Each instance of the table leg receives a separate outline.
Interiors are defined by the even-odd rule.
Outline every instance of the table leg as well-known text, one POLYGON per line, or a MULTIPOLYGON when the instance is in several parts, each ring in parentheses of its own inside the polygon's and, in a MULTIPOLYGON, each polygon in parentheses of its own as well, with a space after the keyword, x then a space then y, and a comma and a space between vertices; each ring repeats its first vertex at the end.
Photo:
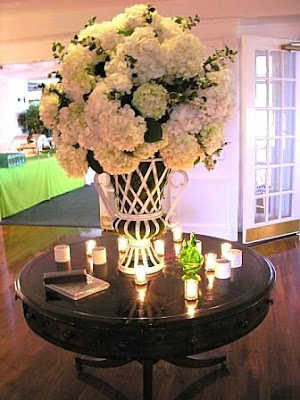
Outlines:
POLYGON ((143 360, 143 400, 152 400, 152 385, 153 367, 153 360, 143 360))

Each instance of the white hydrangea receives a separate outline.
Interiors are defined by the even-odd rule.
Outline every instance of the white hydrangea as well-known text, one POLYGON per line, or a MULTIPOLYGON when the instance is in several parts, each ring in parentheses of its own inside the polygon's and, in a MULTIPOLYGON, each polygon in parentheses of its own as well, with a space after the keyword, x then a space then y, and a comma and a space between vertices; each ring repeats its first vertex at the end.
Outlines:
POLYGON ((156 120, 160 119, 166 112, 168 97, 168 91, 161 85, 154 83, 147 83, 140 86, 134 93, 132 103, 137 109, 143 117, 148 118, 153 118, 156 120))
POLYGON ((60 103, 60 99, 57 93, 49 91, 48 89, 44 90, 39 104, 39 113, 40 117, 47 129, 53 129, 57 126, 58 118, 59 107, 60 103))
POLYGON ((209 155, 213 155, 215 152, 223 147, 225 138, 224 137, 224 133, 223 124, 212 124, 203 128, 201 131, 198 139, 206 154, 209 155))
POLYGON ((88 167, 88 164, 86 159, 87 151, 81 148, 74 148, 73 146, 62 143, 61 142, 56 153, 56 157, 59 163, 65 171, 67 175, 76 178, 83 177, 87 171, 88 167))
POLYGON ((214 122, 226 122, 232 113, 234 105, 234 94, 235 96, 234 88, 233 75, 232 71, 227 68, 223 68, 219 71, 215 71, 208 74, 209 79, 216 83, 218 86, 213 86, 207 89, 198 91, 198 98, 193 100, 193 104, 201 109, 201 117, 204 125, 214 122), (204 102, 200 99, 203 97, 207 100, 204 102))
POLYGON ((197 134, 203 126, 203 121, 201 111, 199 108, 191 104, 180 104, 176 105, 170 115, 170 118, 164 125, 167 130, 177 134, 184 132, 197 134))
POLYGON ((162 47, 157 39, 153 30, 150 26, 144 27, 136 28, 132 35, 125 38, 125 40, 123 44, 118 45, 118 54, 123 54, 136 60, 133 64, 132 73, 138 76, 133 75, 133 81, 135 85, 141 85, 153 79, 161 78, 166 73, 166 69, 164 63, 164 56, 162 47))
POLYGON ((159 151, 164 160, 165 165, 169 168, 176 170, 180 170, 181 169, 186 170, 192 168, 199 156, 199 145, 194 135, 184 133, 180 134, 175 134, 169 131, 165 131, 165 136, 168 141, 168 145, 159 151))
POLYGON ((121 174, 130 173, 138 167, 140 160, 134 156, 127 154, 122 151, 120 151, 102 146, 99 146, 94 152, 94 157, 101 165, 106 173, 111 174, 121 174))
POLYGON ((118 33, 118 27, 112 21, 106 21, 101 23, 96 23, 85 28, 78 33, 78 38, 80 41, 89 37, 92 38, 92 37, 99 40, 98 45, 105 51, 114 49, 118 43, 122 42, 123 36, 118 33))
POLYGON ((146 124, 144 119, 139 116, 136 117, 132 108, 126 104, 123 108, 118 100, 109 100, 107 92, 108 88, 105 82, 100 82, 90 96, 86 104, 85 111, 85 118, 90 131, 94 138, 95 142, 90 150, 93 150, 103 143, 109 148, 118 150, 133 151, 135 147, 144 142, 144 135, 146 131, 146 124))
POLYGON ((117 48, 116 54, 112 53, 111 56, 111 60, 105 64, 106 79, 105 80, 106 84, 112 89, 130 94, 133 84, 131 76, 132 73, 128 66, 123 53, 121 52, 119 47, 119 51, 117 48))
POLYGON ((89 93, 93 88, 96 82, 95 76, 90 71, 92 71, 92 66, 93 62, 92 57, 81 45, 75 45, 71 44, 68 49, 67 53, 64 58, 60 69, 60 73, 62 77, 62 88, 70 99, 76 101, 82 101, 83 95, 89 93))
POLYGON ((146 142, 138 146, 137 147, 134 152, 134 156, 140 160, 141 161, 150 158, 152 158, 156 152, 167 146, 168 142, 164 139, 153 143, 146 143, 146 142))
POLYGON ((164 54, 164 60, 168 79, 181 78, 189 79, 189 78, 197 76, 203 69, 203 64, 205 57, 206 51, 205 47, 198 38, 190 33, 184 32, 180 35, 176 35, 164 41, 161 46, 164 54))
MULTIPOLYGON (((112 23, 119 27, 120 31, 126 31, 133 30, 138 27, 142 27, 148 25, 148 23, 145 18, 145 17, 148 12, 148 6, 144 4, 138 4, 133 6, 126 8, 124 13, 120 14, 113 18, 112 23)), ((154 21, 157 15, 156 10, 152 15, 154 21)))
POLYGON ((60 109, 59 114, 59 122, 57 128, 61 134, 61 139, 64 143, 72 145, 78 143, 78 138, 81 132, 85 130, 87 126, 84 117, 84 104, 82 101, 81 103, 73 102, 68 107, 64 107, 60 109))
POLYGON ((162 43, 164 40, 169 39, 176 35, 181 35, 183 31, 182 30, 178 23, 177 23, 171 18, 167 17, 163 17, 159 15, 158 14, 152 24, 152 27, 156 34, 159 42, 162 43))

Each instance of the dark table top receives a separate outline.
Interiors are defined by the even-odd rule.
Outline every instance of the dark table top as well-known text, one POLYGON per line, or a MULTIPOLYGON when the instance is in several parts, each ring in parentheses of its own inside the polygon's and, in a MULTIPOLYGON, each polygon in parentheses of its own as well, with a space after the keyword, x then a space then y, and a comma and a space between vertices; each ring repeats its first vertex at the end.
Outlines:
MULTIPOLYGON (((275 280, 275 272, 270 262, 252 250, 240 244, 232 243, 232 247, 241 249, 243 253, 243 267, 231 269, 231 278, 226 280, 214 279, 213 287, 210 286, 203 266, 200 273, 202 279, 199 285, 200 295, 195 305, 195 312, 191 315, 188 311, 188 305, 184 298, 184 284, 182 280, 183 272, 174 252, 174 244, 170 232, 164 236, 166 247, 164 261, 165 265, 162 271, 148 280, 145 299, 141 301, 133 277, 124 276, 118 270, 117 266, 119 254, 117 247, 117 236, 112 233, 105 232, 101 237, 97 238, 97 245, 105 246, 107 250, 107 265, 94 267, 93 275, 109 282, 111 287, 103 292, 97 293, 83 299, 74 301, 61 297, 50 300, 46 298, 43 283, 43 273, 59 270, 62 266, 54 261, 54 251, 48 251, 27 263, 21 272, 16 282, 16 288, 19 295, 24 302, 33 308, 37 307, 45 313, 53 314, 88 321, 92 323, 130 325, 141 324, 147 326, 158 326, 173 322, 180 323, 192 322, 199 319, 210 321, 216 319, 222 314, 238 312, 261 300, 273 287, 275 280)), ((85 239, 71 245, 71 269, 89 269, 90 265, 85 253, 85 239)), ((225 240, 199 235, 195 236, 202 241, 203 254, 213 252, 220 256, 221 245, 225 240)))

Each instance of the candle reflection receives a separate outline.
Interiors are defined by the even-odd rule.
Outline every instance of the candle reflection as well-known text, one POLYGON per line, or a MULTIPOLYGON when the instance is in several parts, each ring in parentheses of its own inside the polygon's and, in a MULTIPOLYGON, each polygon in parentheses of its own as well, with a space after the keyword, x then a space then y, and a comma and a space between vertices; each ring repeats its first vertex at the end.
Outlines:
POLYGON ((174 248, 175 256, 178 257, 179 257, 181 250, 181 243, 174 243, 174 248))
POLYGON ((214 283, 215 275, 213 271, 209 271, 211 272, 207 272, 206 275, 208 282, 207 286, 207 290, 211 291, 213 289, 214 283))
POLYGON ((147 286, 146 284, 144 285, 136 285, 136 290, 138 295, 138 299, 140 302, 144 302, 147 294, 147 286))
POLYGON ((186 300, 186 310, 187 315, 191 318, 194 318, 197 308, 198 304, 198 301, 196 300, 194 301, 186 300))

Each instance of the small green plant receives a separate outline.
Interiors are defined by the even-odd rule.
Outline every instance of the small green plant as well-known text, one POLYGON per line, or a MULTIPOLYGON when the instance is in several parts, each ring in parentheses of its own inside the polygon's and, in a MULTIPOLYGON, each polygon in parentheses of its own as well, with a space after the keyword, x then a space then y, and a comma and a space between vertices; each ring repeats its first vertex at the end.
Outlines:
POLYGON ((180 253, 179 259, 185 274, 182 278, 184 280, 191 279, 195 279, 200 280, 200 276, 196 273, 202 266, 204 261, 204 257, 198 251, 196 245, 195 234, 191 232, 189 241, 184 240, 183 242, 182 249, 180 253))

